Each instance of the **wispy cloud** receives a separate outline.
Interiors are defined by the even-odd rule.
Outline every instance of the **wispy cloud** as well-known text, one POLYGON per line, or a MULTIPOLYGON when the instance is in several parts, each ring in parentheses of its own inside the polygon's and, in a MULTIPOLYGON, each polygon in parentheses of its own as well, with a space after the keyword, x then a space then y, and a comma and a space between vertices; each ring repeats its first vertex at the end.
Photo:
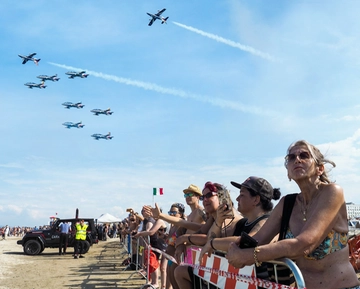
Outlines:
POLYGON ((258 56, 267 60, 272 61, 278 61, 280 60, 276 58, 267 53, 261 51, 249 46, 241 44, 214 34, 209 33, 180 23, 176 22, 173 21, 172 23, 178 26, 183 28, 201 35, 217 41, 241 50, 244 51, 248 52, 256 56, 258 56))
POLYGON ((243 112, 248 113, 265 116, 270 116, 275 115, 275 112, 263 109, 259 107, 251 106, 247 106, 238 102, 235 102, 218 98, 212 98, 207 96, 195 94, 178 89, 174 88, 168 88, 152 83, 135 80, 116 76, 102 73, 103 72, 97 72, 82 68, 78 68, 66 65, 59 64, 51 62, 47 62, 50 64, 62 68, 72 70, 81 71, 85 71, 90 75, 101 78, 107 80, 138 87, 146 90, 150 90, 158 92, 158 93, 167 94, 184 98, 188 98, 207 103, 209 103, 212 105, 223 108, 227 108, 243 112))

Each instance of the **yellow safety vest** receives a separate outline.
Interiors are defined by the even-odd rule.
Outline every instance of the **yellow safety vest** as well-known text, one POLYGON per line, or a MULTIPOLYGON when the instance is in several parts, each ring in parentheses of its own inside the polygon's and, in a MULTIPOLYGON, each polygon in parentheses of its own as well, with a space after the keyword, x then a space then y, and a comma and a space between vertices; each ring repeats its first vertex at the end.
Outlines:
POLYGON ((78 240, 86 240, 86 230, 88 226, 89 225, 84 224, 82 227, 80 224, 76 224, 76 232, 75 239, 78 240))

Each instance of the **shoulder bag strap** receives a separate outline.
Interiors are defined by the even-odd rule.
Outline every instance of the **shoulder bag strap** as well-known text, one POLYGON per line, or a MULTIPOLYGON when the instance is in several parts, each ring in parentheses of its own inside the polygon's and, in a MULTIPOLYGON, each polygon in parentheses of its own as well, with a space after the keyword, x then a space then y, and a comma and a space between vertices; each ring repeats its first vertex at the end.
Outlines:
POLYGON ((293 208, 296 198, 298 194, 296 193, 294 194, 286 195, 284 200, 283 213, 281 223, 280 233, 279 236, 279 240, 284 239, 286 232, 288 228, 289 221, 293 208))

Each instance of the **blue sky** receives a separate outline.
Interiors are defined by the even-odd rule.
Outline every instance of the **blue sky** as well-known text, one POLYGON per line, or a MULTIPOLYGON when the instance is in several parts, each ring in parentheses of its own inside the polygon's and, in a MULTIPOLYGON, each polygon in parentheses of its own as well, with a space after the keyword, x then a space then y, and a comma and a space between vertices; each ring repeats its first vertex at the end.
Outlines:
POLYGON ((97 217, 106 212, 122 218, 126 216, 126 208, 131 207, 139 211, 144 204, 152 204, 152 187, 164 187, 164 196, 154 198, 167 211, 172 202, 184 202, 182 190, 192 183, 201 187, 207 181, 219 182, 229 187, 234 201, 238 193, 229 181, 243 182, 250 174, 264 177, 281 190, 283 195, 297 191, 296 183, 288 181, 283 162, 287 147, 295 140, 305 139, 317 146, 338 165, 329 175, 344 188, 346 202, 360 203, 360 138, 359 91, 360 40, 358 35, 360 2, 354 1, 163 1, 5 1, 0 2, 1 67, 0 72, 1 157, 0 162, 0 224, 33 226, 47 224, 50 216, 72 217, 78 207, 82 217, 97 217), (59 74, 59 82, 48 82, 46 89, 28 89, 23 83, 36 81, 39 74, 59 74), (165 7, 164 16, 169 16, 167 25, 156 22, 149 28, 147 12, 153 13, 165 7), (65 72, 84 68, 90 75, 87 79, 68 79, 65 72), (31 62, 23 66, 18 54, 33 53, 41 59, 38 66, 31 62), (95 116, 90 113, 91 108, 109 108, 115 113, 110 116, 95 116), (83 102, 85 108, 66 110, 61 104, 66 101, 83 102), (83 122, 86 126, 81 129, 65 129, 61 124, 66 121, 83 122), (109 132, 115 137, 111 140, 92 140, 91 134, 109 132))

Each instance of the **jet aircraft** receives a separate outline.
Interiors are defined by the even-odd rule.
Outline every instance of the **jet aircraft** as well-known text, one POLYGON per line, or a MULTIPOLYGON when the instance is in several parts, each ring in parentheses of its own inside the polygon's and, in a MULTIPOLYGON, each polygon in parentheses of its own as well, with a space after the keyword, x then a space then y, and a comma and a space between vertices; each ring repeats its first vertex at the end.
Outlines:
POLYGON ((153 18, 150 19, 150 21, 148 25, 151 26, 155 21, 156 19, 161 20, 161 24, 166 23, 166 22, 169 17, 161 17, 161 14, 167 9, 163 8, 165 9, 160 10, 155 14, 147 13, 147 15, 148 15, 153 18))
POLYGON ((46 84, 45 86, 44 82, 38 83, 39 84, 32 82, 26 82, 28 83, 23 84, 27 86, 31 89, 34 87, 42 89, 42 88, 46 88, 46 84))
POLYGON ((69 78, 72 79, 76 77, 84 78, 88 78, 86 77, 90 74, 86 74, 86 72, 84 71, 77 72, 73 71, 69 71, 64 74, 69 75, 69 78))
POLYGON ((61 78, 57 77, 57 74, 56 74, 51 76, 45 75, 40 75, 36 77, 40 79, 43 81, 43 82, 47 80, 56 81, 57 81, 61 78))
POLYGON ((85 126, 81 121, 76 123, 70 122, 64 122, 62 125, 66 126, 64 127, 69 129, 73 127, 78 128, 83 128, 85 126))
POLYGON ((99 114, 110 115, 113 113, 110 109, 111 108, 109 108, 104 110, 100 109, 94 109, 90 111, 93 113, 94 113, 94 115, 98 116, 99 114))
POLYGON ((36 53, 32 53, 26 56, 20 55, 21 54, 17 55, 24 60, 23 61, 22 64, 26 64, 27 62, 27 61, 31 60, 32 61, 37 65, 39 64, 37 63, 41 60, 39 59, 32 57, 36 55, 36 53))
POLYGON ((61 104, 64 105, 66 109, 70 109, 71 107, 76 108, 83 108, 85 105, 80 102, 75 103, 69 102, 65 102, 61 104))
POLYGON ((105 135, 96 133, 96 134, 91 135, 92 138, 93 136, 95 140, 103 139, 107 140, 111 139, 110 140, 114 137, 110 135, 112 134, 109 131, 109 133, 105 135))

